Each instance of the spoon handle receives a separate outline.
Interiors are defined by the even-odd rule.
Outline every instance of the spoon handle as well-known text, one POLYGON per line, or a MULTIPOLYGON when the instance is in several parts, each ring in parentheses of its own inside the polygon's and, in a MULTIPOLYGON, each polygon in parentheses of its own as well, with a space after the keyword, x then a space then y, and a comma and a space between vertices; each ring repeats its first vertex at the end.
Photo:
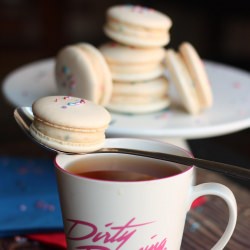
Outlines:
POLYGON ((230 176, 242 179, 246 179, 249 180, 250 178, 250 171, 249 169, 233 165, 217 162, 202 159, 185 157, 166 153, 153 152, 133 149, 115 148, 103 148, 95 152, 102 153, 117 153, 134 155, 152 158, 166 161, 173 162, 189 166, 195 165, 197 167, 204 169, 209 170, 220 173, 230 176))

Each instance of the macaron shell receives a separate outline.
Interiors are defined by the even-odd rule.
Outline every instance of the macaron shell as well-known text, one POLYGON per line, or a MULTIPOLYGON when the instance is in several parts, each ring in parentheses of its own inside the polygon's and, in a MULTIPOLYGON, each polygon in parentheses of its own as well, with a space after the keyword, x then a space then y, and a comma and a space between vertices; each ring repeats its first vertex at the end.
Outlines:
POLYGON ((151 96, 167 94, 169 89, 169 85, 167 79, 164 77, 160 77, 149 81, 137 82, 114 82, 113 95, 119 94, 126 95, 130 95, 128 96, 134 95, 139 96, 137 95, 144 96, 151 96))
POLYGON ((114 43, 106 43, 101 46, 100 49, 108 64, 112 75, 113 80, 118 81, 138 81, 149 80, 161 76, 164 72, 164 68, 162 64, 163 60, 165 56, 165 51, 162 47, 156 48, 150 48, 146 49, 138 48, 130 46, 125 46, 120 44, 114 43))
POLYGON ((105 105, 109 100, 111 95, 112 89, 112 84, 111 75, 108 67, 105 60, 100 52, 91 45, 82 43, 84 44, 80 44, 67 46, 60 51, 59 52, 56 59, 55 71, 55 75, 59 94, 64 95, 69 95, 87 99, 99 104, 105 105))
POLYGON ((143 72, 131 73, 123 72, 125 73, 120 72, 118 73, 112 72, 112 77, 114 81, 124 81, 128 82, 135 81, 133 82, 141 81, 145 81, 154 79, 159 77, 163 75, 164 73, 164 68, 162 65, 158 65, 157 67, 150 70, 151 71, 143 72))
POLYGON ((200 112, 200 106, 198 98, 195 87, 194 88, 193 82, 185 65, 180 57, 174 50, 170 49, 167 49, 169 50, 166 50, 166 62, 167 70, 169 71, 171 80, 175 85, 178 92, 181 100, 185 108, 188 112, 192 114, 196 114, 200 112))
POLYGON ((100 98, 98 102, 100 104, 105 106, 109 101, 112 93, 112 80, 111 73, 108 66, 106 61, 102 54, 98 49, 93 46, 89 44, 83 43, 81 43, 77 45, 77 46, 84 51, 86 51, 90 56, 88 57, 92 58, 92 65, 95 69, 96 70, 96 74, 98 74, 99 87, 98 89, 100 98))
POLYGON ((90 152, 98 149, 103 145, 105 138, 105 131, 110 121, 110 115, 106 109, 89 101, 74 97, 64 96, 51 96, 38 99, 33 103, 32 108, 34 116, 34 120, 30 127, 30 131, 33 136, 44 145, 48 146, 61 151, 78 153, 83 152, 90 152))
POLYGON ((144 49, 135 47, 133 46, 125 46, 114 42, 110 42, 104 44, 99 47, 100 52, 102 53, 108 63, 115 63, 124 64, 125 67, 127 63, 138 64, 142 64, 153 63, 153 62, 157 63, 162 62, 165 56, 165 51, 162 47, 144 49))
POLYGON ((104 32, 107 36, 113 40, 123 44, 145 48, 152 47, 157 47, 164 46, 168 44, 170 40, 169 34, 169 30, 172 25, 171 19, 166 15, 162 13, 151 8, 144 7, 136 5, 119 5, 110 7, 107 11, 106 16, 107 21, 104 27, 104 32))
POLYGON ((60 50, 56 58, 55 73, 58 89, 59 95, 70 95, 78 97, 87 99, 93 101, 97 103, 99 99, 99 92, 96 90, 99 88, 98 79, 97 75, 92 66, 87 54, 82 53, 81 49, 77 48, 78 47, 71 45, 73 46, 68 46, 60 50))
POLYGON ((109 123, 110 119, 110 114, 101 106, 97 105, 94 103, 80 98, 68 96, 50 96, 41 98, 34 102, 32 106, 34 116, 39 117, 40 119, 52 124, 65 127, 90 129, 91 130, 104 127, 109 123))
POLYGON ((111 7, 107 11, 107 17, 115 19, 125 23, 133 24, 138 26, 151 28, 162 29, 168 30, 172 25, 172 22, 170 18, 166 15, 162 13, 151 8, 144 7, 136 5, 119 5, 111 7))
POLYGON ((136 32, 132 32, 129 34, 128 32, 124 32, 125 28, 124 28, 121 23, 120 28, 121 29, 112 29, 107 25, 104 26, 104 33, 111 39, 117 42, 124 44, 124 45, 135 46, 143 48, 155 47, 164 46, 168 44, 170 40, 170 38, 169 34, 165 33, 164 32, 164 36, 159 37, 155 37, 149 32, 144 33, 144 36, 140 35, 140 33, 136 32))
POLYGON ((161 110, 169 106, 170 102, 168 95, 168 82, 165 77, 160 77, 151 81, 139 82, 114 82, 114 86, 113 93, 111 100, 107 108, 113 111, 124 113, 131 113, 136 114, 153 112, 161 110))
POLYGON ((107 108, 111 111, 119 113, 138 114, 144 114, 158 111, 162 110, 166 108, 170 105, 170 99, 168 98, 163 98, 165 99, 160 99, 156 100, 152 103, 146 103, 138 105, 128 103, 127 105, 124 105, 124 103, 112 103, 112 102, 107 105, 107 108))
POLYGON ((186 65, 197 90, 198 95, 200 103, 203 108, 207 108, 212 106, 213 100, 212 91, 210 83, 204 66, 202 61, 194 47, 189 43, 185 42, 179 46, 179 51, 182 58, 186 65))
POLYGON ((38 130, 36 128, 33 124, 30 128, 30 133, 41 143, 45 145, 55 149, 63 152, 80 153, 85 153, 95 151, 99 149, 103 146, 105 140, 105 136, 103 133, 95 134, 95 138, 93 140, 93 133, 85 134, 84 136, 80 133, 75 133, 75 137, 77 137, 81 136, 81 142, 76 142, 68 141, 67 137, 72 137, 73 133, 72 132, 68 133, 65 130, 64 135, 61 135, 61 136, 57 133, 61 131, 56 130, 57 134, 53 133, 53 137, 46 134, 42 133, 38 130))

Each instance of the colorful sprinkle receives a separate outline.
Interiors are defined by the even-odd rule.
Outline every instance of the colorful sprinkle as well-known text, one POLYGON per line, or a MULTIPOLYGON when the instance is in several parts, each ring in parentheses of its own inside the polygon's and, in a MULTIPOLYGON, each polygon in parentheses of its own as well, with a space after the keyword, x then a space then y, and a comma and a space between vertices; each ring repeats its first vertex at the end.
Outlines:
POLYGON ((196 232, 195 231, 200 228, 200 224, 198 222, 194 222, 193 224, 192 222, 190 229, 188 229, 192 232, 196 232))
POLYGON ((70 89, 75 88, 75 87, 77 83, 76 79, 75 79, 74 75, 72 75, 69 68, 65 66, 63 66, 60 72, 62 74, 58 74, 58 78, 59 77, 61 78, 60 82, 61 80, 61 85, 64 87, 68 87, 70 89))
POLYGON ((148 12, 153 12, 154 10, 155 9, 139 6, 141 5, 135 5, 133 6, 133 5, 129 7, 131 7, 131 11, 134 12, 136 12, 142 14, 148 12))
POLYGON ((168 119, 170 114, 170 112, 163 112, 161 113, 156 115, 155 118, 156 119, 168 119))
POLYGON ((236 89, 240 89, 241 88, 241 84, 239 82, 235 82, 234 84, 233 82, 233 87, 236 89))
POLYGON ((69 106, 73 106, 78 105, 85 103, 86 102, 82 99, 78 100, 74 102, 70 102, 66 104, 69 106))
POLYGON ((65 135, 64 138, 65 141, 68 141, 70 139, 69 135, 65 135))
POLYGON ((20 204, 19 208, 21 212, 23 212, 27 211, 27 206, 24 204, 20 204))
POLYGON ((18 174, 22 175, 26 175, 28 172, 28 171, 27 167, 23 166, 24 167, 20 167, 18 170, 18 174))
POLYGON ((76 82, 75 81, 71 81, 70 83, 69 81, 69 87, 71 88, 75 88, 76 86, 76 82))
POLYGON ((27 90, 23 90, 25 91, 22 91, 21 95, 24 97, 27 97, 29 94, 27 90))
MULTIPOLYGON (((19 236, 15 236, 15 241, 19 243, 20 244, 26 243, 27 242, 27 238, 19 236)), ((17 249, 15 248, 13 247, 13 249, 17 249)))
POLYGON ((45 210, 52 212, 55 210, 55 206, 52 204, 47 203, 41 200, 39 200, 35 203, 35 207, 39 209, 43 210, 47 211, 45 210))
POLYGON ((63 66, 62 68, 62 72, 65 74, 69 74, 70 72, 69 68, 67 66, 63 66))
POLYGON ((73 78, 73 76, 72 75, 68 75, 67 78, 67 80, 72 80, 73 78))

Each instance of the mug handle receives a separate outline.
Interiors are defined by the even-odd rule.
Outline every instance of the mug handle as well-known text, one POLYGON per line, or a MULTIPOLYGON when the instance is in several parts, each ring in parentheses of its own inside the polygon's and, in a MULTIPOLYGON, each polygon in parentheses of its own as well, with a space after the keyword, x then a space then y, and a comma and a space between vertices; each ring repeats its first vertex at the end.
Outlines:
POLYGON ((232 235, 236 225, 237 215, 237 207, 236 200, 233 193, 232 192, 229 188, 221 184, 217 183, 204 183, 193 187, 193 189, 191 195, 191 199, 190 208, 192 203, 195 199, 196 199, 201 196, 208 195, 215 195, 223 199, 226 203, 229 209, 229 220, 226 228, 222 236, 219 240, 213 247, 211 250, 219 250, 223 249, 230 239, 232 235))

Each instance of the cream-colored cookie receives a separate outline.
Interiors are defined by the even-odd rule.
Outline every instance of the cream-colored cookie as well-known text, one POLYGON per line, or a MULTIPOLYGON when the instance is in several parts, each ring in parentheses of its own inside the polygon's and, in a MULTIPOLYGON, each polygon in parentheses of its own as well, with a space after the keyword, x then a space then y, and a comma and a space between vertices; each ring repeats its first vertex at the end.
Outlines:
POLYGON ((212 103, 212 92, 205 69, 202 64, 201 60, 198 55, 194 48, 191 44, 184 42, 186 43, 181 44, 178 53, 172 49, 166 50, 166 65, 170 75, 171 80, 175 85, 177 89, 179 94, 180 100, 183 104, 184 108, 191 114, 197 114, 201 112, 206 108, 211 107, 212 103))
POLYGON ((110 102, 107 106, 108 109, 112 111, 123 113, 140 114, 153 112, 161 110, 169 106, 170 102, 168 95, 168 82, 165 77, 160 77, 149 81, 139 82, 114 82, 113 94, 110 102))
POLYGON ((79 153, 84 152, 88 152, 97 150, 102 147, 105 139, 105 131, 111 119, 109 112, 103 107, 87 100, 76 97, 68 96, 47 96, 39 99, 33 103, 32 108, 34 116, 34 120, 30 128, 31 134, 39 141, 43 144, 62 151, 79 153))
POLYGON ((107 19, 106 23, 104 27, 104 31, 107 36, 113 40, 123 44, 128 45, 139 47, 153 47, 164 46, 168 44, 170 39, 169 30, 172 25, 171 19, 166 15, 162 13, 151 8, 144 7, 135 5, 118 5, 108 8, 106 15, 107 19))
POLYGON ((203 63, 197 52, 193 46, 189 43, 187 42, 183 42, 179 47, 179 52, 186 66, 195 86, 202 109, 203 108, 207 108, 212 106, 213 100, 212 91, 210 83, 203 63))
POLYGON ((69 95, 74 96, 92 101, 98 104, 105 106, 109 101, 110 97, 112 93, 112 80, 110 71, 108 66, 105 60, 99 50, 93 46, 89 44, 85 43, 76 44, 67 46, 61 49, 58 54, 56 58, 55 73, 56 82, 58 87, 58 93, 61 95, 69 95))
POLYGON ((99 49, 103 55, 106 60, 108 64, 114 81, 141 81, 153 79, 163 75, 164 71, 163 63, 165 55, 165 50, 160 47, 144 49, 131 46, 125 46, 114 42, 110 42, 102 45, 99 49))

